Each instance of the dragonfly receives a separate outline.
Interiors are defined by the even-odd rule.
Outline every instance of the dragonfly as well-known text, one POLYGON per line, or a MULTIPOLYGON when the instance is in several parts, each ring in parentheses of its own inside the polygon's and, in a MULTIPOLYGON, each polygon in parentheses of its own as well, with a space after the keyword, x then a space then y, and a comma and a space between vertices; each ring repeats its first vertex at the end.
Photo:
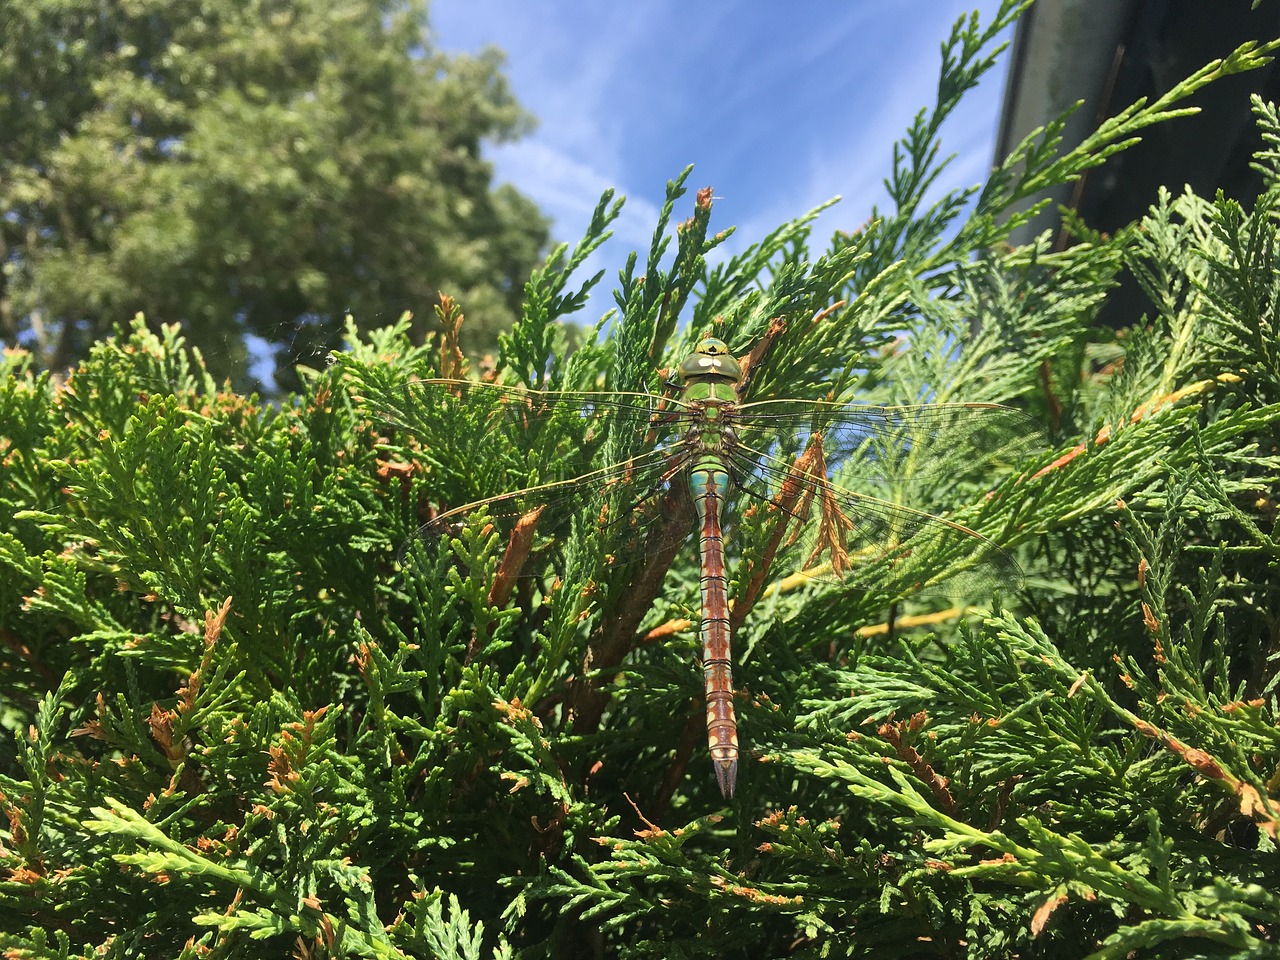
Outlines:
MULTIPOLYGON (((980 466, 999 450, 1016 450, 1036 429, 1020 410, 993 403, 937 403, 901 406, 795 399, 742 400, 747 372, 723 340, 706 337, 679 366, 665 393, 539 391, 466 380, 418 380, 402 386, 399 398, 365 399, 395 414, 384 419, 417 432, 442 418, 483 416, 488 427, 520 432, 528 445, 544 441, 554 451, 549 467, 569 475, 444 509, 420 531, 428 539, 448 538, 476 518, 503 525, 512 538, 523 537, 549 513, 592 521, 632 543, 632 554, 654 554, 665 540, 653 532, 672 518, 671 500, 692 501, 684 519, 696 533, 699 570, 701 656, 708 749, 719 788, 727 800, 735 794, 740 757, 733 687, 732 630, 746 603, 733 607, 729 595, 727 528, 735 501, 753 514, 773 517, 773 530, 760 555, 738 557, 758 572, 785 560, 805 580, 852 585, 893 582, 906 594, 948 584, 952 592, 1017 584, 1021 571, 1008 553, 971 527, 838 482, 844 480, 882 490, 906 470, 944 486, 952 481, 946 470, 980 466), (944 444, 953 455, 935 456, 944 444), (603 455, 606 465, 590 468, 603 455)), ((449 453, 425 449, 446 470, 449 453)))

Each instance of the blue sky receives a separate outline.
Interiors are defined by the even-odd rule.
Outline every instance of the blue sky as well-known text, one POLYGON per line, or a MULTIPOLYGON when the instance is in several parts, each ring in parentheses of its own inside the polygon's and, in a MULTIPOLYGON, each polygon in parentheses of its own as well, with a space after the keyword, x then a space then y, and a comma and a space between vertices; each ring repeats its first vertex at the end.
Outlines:
MULTIPOLYGON (((600 193, 611 186, 627 197, 625 212, 593 268, 606 267, 609 288, 628 251, 647 248, 666 181, 693 162, 690 188, 711 185, 717 200, 711 229, 739 228, 727 252, 744 247, 778 225, 839 194, 844 200, 820 219, 816 237, 864 224, 873 204, 885 202, 882 180, 890 170, 892 147, 920 108, 934 104, 942 43, 957 18, 978 8, 984 24, 993 18, 1000 0, 827 0, 791 4, 722 0, 694 3, 654 0, 625 4, 565 0, 432 0, 431 21, 435 46, 447 52, 475 52, 490 44, 507 52, 507 76, 517 98, 539 121, 534 133, 515 143, 489 148, 497 180, 513 183, 553 218, 553 237, 572 242, 580 237, 600 193)), ((965 100, 943 132, 944 152, 958 154, 939 189, 982 182, 991 163, 1008 53, 965 100)), ((612 304, 608 296, 592 298, 595 316, 612 304)), ((676 212, 677 220, 689 215, 691 195, 676 212)))

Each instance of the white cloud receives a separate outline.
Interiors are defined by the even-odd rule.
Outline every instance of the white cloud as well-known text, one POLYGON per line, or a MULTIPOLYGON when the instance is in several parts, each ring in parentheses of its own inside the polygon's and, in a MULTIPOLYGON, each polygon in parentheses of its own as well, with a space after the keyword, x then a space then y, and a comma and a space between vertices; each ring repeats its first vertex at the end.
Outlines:
MULTIPOLYGON (((615 189, 615 196, 626 195, 613 178, 550 144, 529 140, 495 149, 492 156, 499 179, 513 183, 534 200, 553 221, 554 240, 575 244, 585 233, 600 197, 608 189, 615 189)), ((628 252, 647 248, 659 212, 657 207, 642 196, 628 196, 621 213, 611 226, 613 237, 584 263, 577 274, 580 283, 601 270, 607 271, 579 317, 580 322, 593 322, 614 305, 611 292, 616 283, 617 271, 625 261, 628 252)))
MULTIPOLYGON (((572 243, 583 234, 600 197, 608 188, 624 194, 615 178, 550 143, 531 139, 494 150, 492 156, 498 178, 513 183, 529 196, 554 220, 556 237, 572 243)), ((642 197, 629 197, 613 230, 618 241, 630 245, 647 244, 658 208, 642 197)))

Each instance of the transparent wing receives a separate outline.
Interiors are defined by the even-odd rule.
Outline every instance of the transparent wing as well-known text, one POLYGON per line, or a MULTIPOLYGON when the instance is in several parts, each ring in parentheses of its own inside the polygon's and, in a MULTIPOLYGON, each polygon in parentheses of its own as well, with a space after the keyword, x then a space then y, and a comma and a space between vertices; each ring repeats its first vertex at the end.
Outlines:
POLYGON ((637 556, 650 553, 652 525, 674 509, 669 497, 681 493, 683 444, 692 412, 682 401, 639 393, 585 392, 538 392, 468 381, 425 380, 394 384, 361 384, 360 399, 380 423, 403 435, 398 443, 424 475, 426 495, 436 512, 418 532, 431 545, 481 516, 499 530, 508 544, 524 554, 513 563, 532 574, 538 565, 526 565, 526 557, 577 521, 605 529, 615 550, 637 556), (531 474, 541 482, 511 490, 512 483, 527 484, 531 474))
POLYGON ((457 532, 475 517, 482 516, 509 533, 519 523, 537 512, 539 525, 545 530, 558 529, 575 518, 606 528, 622 531, 639 529, 661 515, 661 499, 672 491, 685 475, 668 450, 659 449, 574 477, 520 489, 477 500, 444 510, 423 526, 419 533, 429 538, 457 532))
POLYGON ((640 393, 608 392, 537 392, 491 384, 452 380, 423 380, 395 383, 363 382, 359 397, 379 422, 417 441, 417 454, 443 470, 456 473, 458 463, 475 465, 471 475, 478 485, 461 498, 470 499, 487 492, 501 492, 507 484, 494 473, 503 470, 527 482, 530 474, 547 484, 590 473, 603 463, 619 463, 674 441, 693 413, 679 400, 640 393))
POLYGON ((580 429, 594 427, 606 422, 624 426, 646 425, 656 417, 689 412, 687 405, 678 399, 639 392, 535 391, 501 385, 465 380, 425 379, 394 383, 363 383, 362 398, 384 422, 408 429, 429 428, 439 416, 466 412, 482 414, 495 425, 503 424, 528 429, 555 423, 577 424, 580 429))
POLYGON ((806 449, 816 435, 821 437, 829 479, 855 490, 895 490, 899 497, 909 490, 924 503, 949 505, 948 491, 956 491, 966 481, 985 483, 994 464, 1016 462, 1036 447, 1042 434, 1034 420, 1019 410, 997 404, 979 403, 884 406, 865 404, 773 400, 745 404, 737 409, 735 424, 743 445, 778 459, 792 459, 806 449), (941 488, 943 497, 933 495, 941 488))
MULTIPOLYGON (((894 407, 781 400, 745 404, 735 409, 724 445, 724 457, 743 493, 727 522, 771 527, 780 534, 765 537, 768 560, 771 578, 794 571, 814 579, 878 587, 894 592, 979 593, 1021 582, 1019 567, 1008 554, 976 530, 906 504, 949 505, 936 489, 959 491, 962 479, 982 481, 998 457, 1013 459, 1032 446, 1038 431, 1022 412, 994 404, 948 404, 894 407)), ((422 530, 429 541, 456 530, 481 512, 510 538, 562 530, 576 518, 613 531, 618 548, 639 556, 649 552, 651 525, 672 510, 672 497, 685 494, 685 470, 694 449, 684 440, 696 412, 679 400, 639 393, 537 392, 468 381, 425 380, 384 386, 362 385, 362 398, 379 421, 410 436, 427 468, 437 467, 441 488, 430 493, 443 508, 422 530), (510 491, 511 480, 528 481, 531 462, 540 483, 510 491)))
MULTIPOLYGON (((753 541, 763 545, 753 565, 768 566, 771 580, 787 574, 873 589, 894 597, 917 592, 957 596, 983 595, 997 588, 1014 589, 1023 581, 1019 565, 1007 551, 972 527, 909 505, 900 498, 919 491, 911 474, 902 470, 911 453, 925 449, 924 444, 903 447, 891 433, 873 430, 874 422, 827 419, 826 432, 809 431, 809 421, 795 433, 759 431, 782 456, 740 442, 729 460, 750 512, 742 520, 758 529, 753 541), (797 456, 788 452, 801 443, 796 434, 809 438, 797 456), (828 448, 827 436, 834 435, 834 455, 828 448)), ((900 418, 888 422, 897 427, 954 423, 953 414, 962 413, 961 426, 977 434, 968 411, 912 408, 913 421, 900 418)), ((940 477, 935 464, 922 464, 931 477, 940 477)), ((738 437, 754 433, 742 427, 738 437)))

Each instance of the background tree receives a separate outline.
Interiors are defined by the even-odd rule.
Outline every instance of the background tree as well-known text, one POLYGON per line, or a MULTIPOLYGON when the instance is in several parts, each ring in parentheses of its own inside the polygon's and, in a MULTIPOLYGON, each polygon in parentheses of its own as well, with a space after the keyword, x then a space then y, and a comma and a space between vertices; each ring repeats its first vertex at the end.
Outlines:
POLYGON ((281 360, 294 359, 289 342, 322 343, 350 308, 360 321, 407 309, 426 319, 441 287, 466 300, 470 349, 482 349, 519 314, 522 287, 546 244, 547 222, 529 200, 507 185, 492 189, 490 166, 479 157, 482 141, 517 137, 531 122, 506 87, 500 55, 446 56, 431 50, 423 0, 177 0, 0 0, 0 248, 0 326, 6 343, 33 346, 47 365, 60 367, 81 355, 89 343, 141 310, 151 323, 182 321, 193 345, 217 345, 218 373, 233 369, 248 333, 274 344, 281 360))

